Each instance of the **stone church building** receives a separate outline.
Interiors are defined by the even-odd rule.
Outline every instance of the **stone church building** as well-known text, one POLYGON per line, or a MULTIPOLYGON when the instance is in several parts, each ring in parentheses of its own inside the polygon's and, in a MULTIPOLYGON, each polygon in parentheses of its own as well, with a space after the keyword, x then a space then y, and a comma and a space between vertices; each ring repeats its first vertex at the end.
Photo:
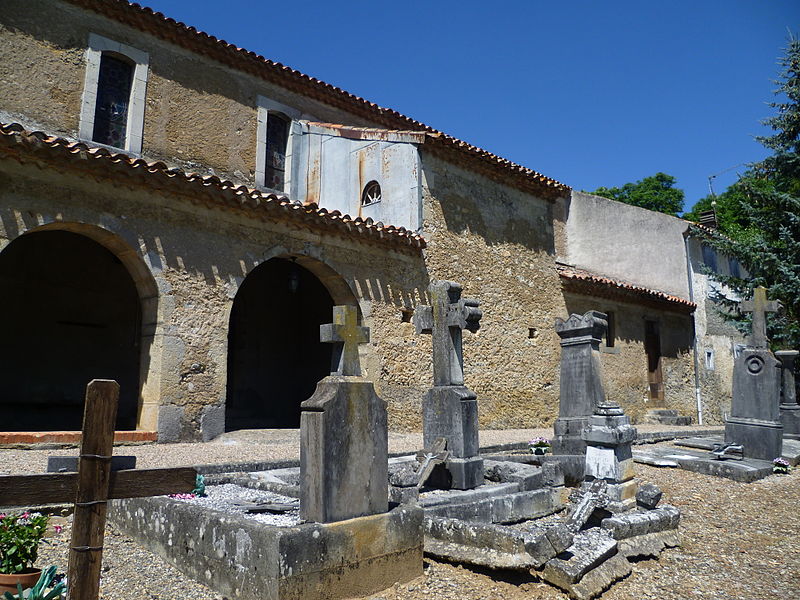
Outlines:
MULTIPOLYGON (((602 360, 609 361, 609 392, 637 419, 654 407, 668 407, 696 417, 698 347, 694 332, 695 307, 687 282, 686 222, 644 211, 629 226, 646 228, 631 243, 664 239, 670 261, 635 262, 607 258, 637 249, 604 248, 592 230, 600 200, 347 92, 124 0, 30 0, 4 4, 0 19, 0 309, 4 332, 0 353, 0 431, 78 430, 85 384, 92 378, 114 378, 122 385, 117 429, 157 433, 159 441, 208 440, 230 429, 298 427, 300 405, 330 368, 330 347, 319 343, 319 325, 330 321, 334 304, 356 304, 362 324, 371 328, 371 342, 361 347, 363 365, 389 407, 389 426, 397 431, 421 428, 420 399, 432 380, 430 338, 414 334, 413 307, 426 301, 431 280, 454 280, 481 303, 484 314, 478 334, 465 335, 466 381, 479 397, 481 425, 490 429, 549 425, 558 413, 558 347, 554 318, 595 308, 614 313, 602 360)), ((604 218, 619 224, 607 213, 632 209, 604 200, 604 218)), ((700 383, 719 387, 722 375, 700 383)))

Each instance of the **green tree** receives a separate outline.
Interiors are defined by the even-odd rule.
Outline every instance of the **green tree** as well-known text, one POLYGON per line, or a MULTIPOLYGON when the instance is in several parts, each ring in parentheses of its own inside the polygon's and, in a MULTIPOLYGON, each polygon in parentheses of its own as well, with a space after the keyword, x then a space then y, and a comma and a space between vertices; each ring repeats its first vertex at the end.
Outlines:
POLYGON ((748 280, 717 276, 720 281, 728 285, 742 297, 750 296, 754 287, 762 285, 768 288, 770 297, 780 301, 783 309, 768 320, 769 333, 774 347, 800 348, 800 42, 792 36, 780 62, 783 68, 778 81, 777 95, 785 95, 786 101, 770 103, 778 114, 763 121, 775 133, 756 138, 774 153, 762 161, 753 164, 747 174, 732 186, 740 212, 737 226, 729 226, 722 236, 695 227, 694 232, 720 251, 737 259, 751 273, 748 280))
POLYGON ((751 226, 743 206, 746 202, 747 186, 755 186, 765 189, 772 186, 772 182, 758 176, 750 169, 741 176, 739 180, 726 189, 723 193, 714 196, 710 195, 704 197, 697 201, 691 211, 683 214, 682 218, 694 222, 699 222, 701 213, 714 209, 719 231, 728 236, 737 238, 744 234, 751 226))
POLYGON ((620 187, 601 187, 590 193, 643 208, 660 212, 675 216, 682 210, 684 199, 684 191, 674 187, 676 180, 674 176, 659 172, 654 175, 632 183, 627 183, 620 187))

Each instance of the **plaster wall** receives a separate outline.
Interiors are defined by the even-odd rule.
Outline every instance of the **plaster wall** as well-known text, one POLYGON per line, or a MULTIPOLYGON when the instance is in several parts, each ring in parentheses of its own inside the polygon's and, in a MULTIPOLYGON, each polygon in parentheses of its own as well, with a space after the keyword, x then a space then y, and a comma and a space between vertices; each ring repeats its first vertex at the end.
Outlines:
POLYGON ((616 334, 613 347, 601 346, 601 360, 606 395, 611 400, 619 402, 634 423, 639 422, 648 410, 655 408, 677 409, 681 414, 696 416, 694 389, 694 373, 692 349, 692 320, 691 316, 608 299, 567 293, 565 297, 568 310, 572 313, 582 314, 591 309, 614 313, 616 334), (665 389, 663 406, 656 406, 648 397, 648 366, 644 343, 645 331, 645 320, 658 321, 660 330, 662 374, 665 389))
POLYGON ((559 250, 564 262, 589 271, 689 299, 689 295, 683 234, 689 224, 678 218, 574 190, 565 208, 566 226, 559 250))

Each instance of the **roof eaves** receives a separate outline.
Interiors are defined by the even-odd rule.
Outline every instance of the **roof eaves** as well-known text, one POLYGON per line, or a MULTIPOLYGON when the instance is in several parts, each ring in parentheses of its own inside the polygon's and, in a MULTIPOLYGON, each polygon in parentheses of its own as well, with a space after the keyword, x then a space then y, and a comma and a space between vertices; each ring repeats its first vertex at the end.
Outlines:
POLYGON ((331 211, 313 204, 294 203, 285 197, 267 193, 214 176, 187 172, 158 161, 151 162, 125 154, 36 131, 29 131, 17 123, 0 123, 0 154, 14 155, 23 162, 25 156, 51 162, 60 161, 70 164, 73 168, 90 170, 95 177, 127 177, 130 184, 138 183, 181 194, 196 203, 203 202, 210 207, 242 210, 249 216, 265 220, 283 220, 297 226, 339 234, 349 238, 355 235, 359 240, 387 245, 400 250, 417 252, 426 247, 426 241, 421 235, 403 228, 359 217, 354 218, 337 210, 331 211), (102 173, 95 167, 104 166, 102 173))
POLYGON ((251 73, 289 89, 378 122, 389 129, 424 131, 434 135, 440 151, 459 162, 484 163, 482 169, 475 169, 492 179, 531 192, 550 201, 568 195, 571 189, 567 185, 454 137, 447 135, 392 109, 385 108, 323 81, 210 35, 144 6, 124 0, 65 0, 75 5, 95 12, 195 52, 201 53, 233 68, 251 73))

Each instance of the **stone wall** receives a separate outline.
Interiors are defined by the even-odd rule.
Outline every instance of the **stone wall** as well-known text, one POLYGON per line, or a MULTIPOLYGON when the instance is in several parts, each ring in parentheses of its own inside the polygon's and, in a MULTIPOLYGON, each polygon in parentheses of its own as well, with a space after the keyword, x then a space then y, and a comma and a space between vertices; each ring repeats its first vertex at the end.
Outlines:
MULTIPOLYGON (((478 394, 480 425, 489 428, 533 427, 551 424, 558 412, 559 345, 554 328, 555 318, 566 314, 555 264, 553 233, 553 204, 483 178, 425 153, 422 147, 425 237, 428 241, 426 263, 431 279, 449 279, 464 285, 463 297, 479 299, 484 314, 477 334, 464 333, 465 384, 478 394)), ((430 362, 425 360, 425 382, 432 381, 430 362)), ((428 353, 429 339, 417 341, 428 353)))
POLYGON ((665 391, 663 408, 676 409, 684 415, 696 415, 694 387, 694 374, 692 340, 692 316, 608 299, 567 293, 565 295, 568 312, 582 314, 589 310, 597 310, 614 313, 616 334, 613 348, 601 344, 601 361, 607 398, 620 403, 633 422, 638 422, 650 408, 657 408, 648 398, 648 367, 644 344, 645 319, 657 321, 660 327, 662 362, 662 373, 665 391))

